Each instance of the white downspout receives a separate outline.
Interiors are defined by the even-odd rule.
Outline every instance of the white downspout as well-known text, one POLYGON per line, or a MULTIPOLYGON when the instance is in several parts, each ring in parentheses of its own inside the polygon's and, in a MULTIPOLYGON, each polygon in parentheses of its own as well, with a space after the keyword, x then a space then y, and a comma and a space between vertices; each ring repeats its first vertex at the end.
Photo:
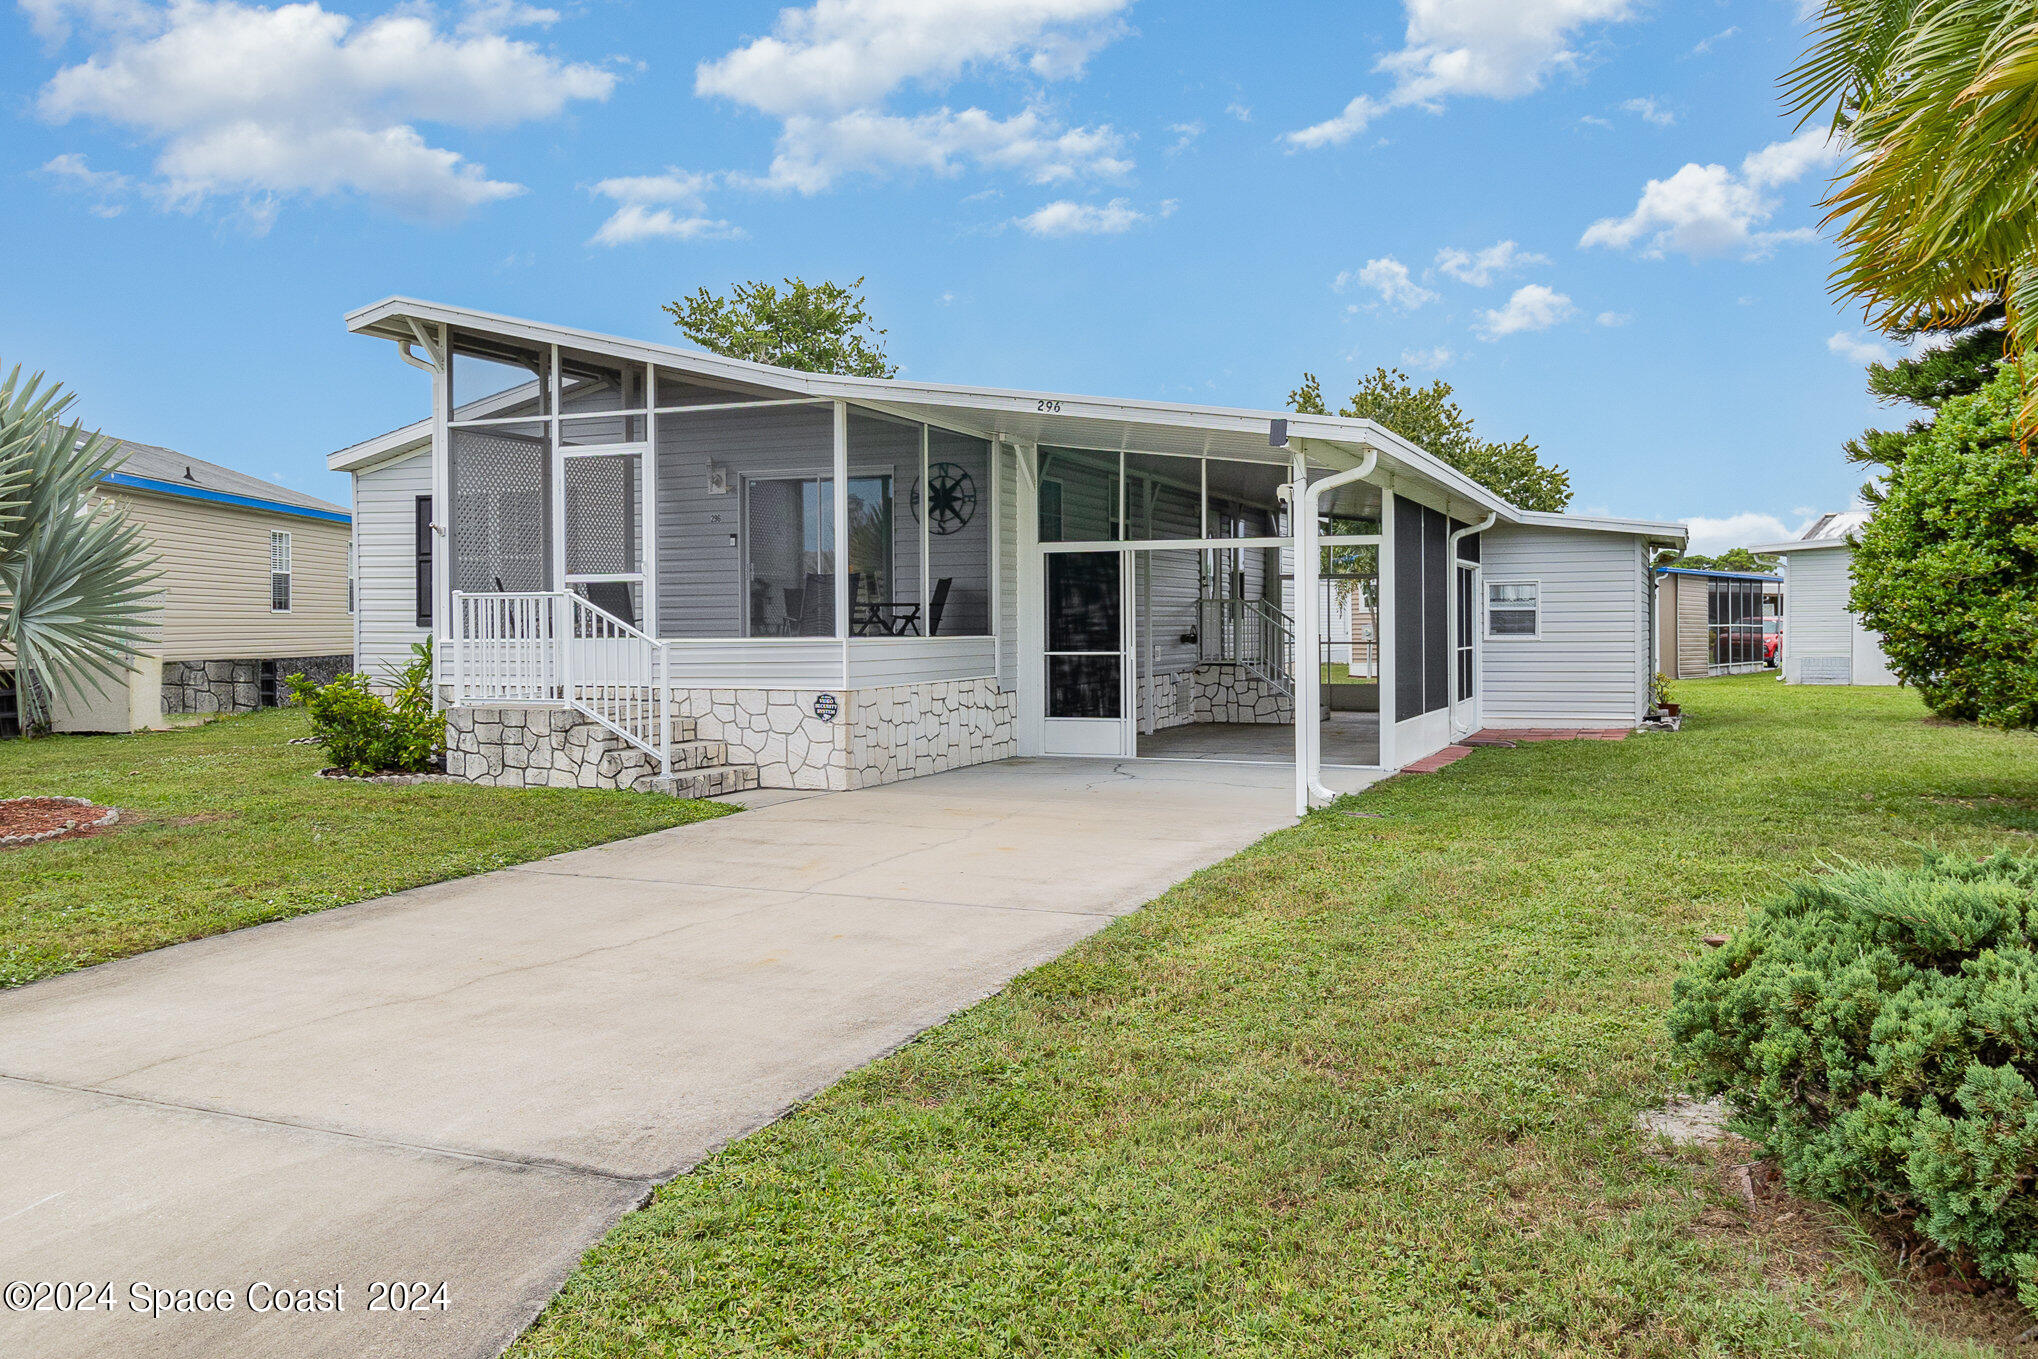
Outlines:
MULTIPOLYGON (((1456 693, 1460 619, 1457 604, 1459 563, 1457 554, 1460 541, 1467 536, 1484 532, 1497 521, 1497 513, 1490 513, 1482 522, 1454 531, 1448 536, 1446 558, 1450 575, 1450 604, 1447 610, 1448 651, 1451 668, 1449 705, 1451 738, 1454 742, 1467 732, 1460 727, 1457 716, 1458 698, 1456 693)), ((1471 702, 1477 703, 1477 673, 1474 669, 1475 688, 1471 702)), ((1478 586, 1480 573, 1475 567, 1475 592, 1478 586)), ((1479 603, 1475 593, 1475 609, 1479 603)))
POLYGON ((1321 565, 1319 540, 1318 507, 1324 493, 1367 478, 1377 465, 1378 453, 1369 449, 1360 465, 1311 483, 1286 488, 1294 514, 1295 578, 1297 587, 1295 693, 1296 743, 1296 816, 1305 817, 1316 799, 1327 803, 1337 795, 1320 784, 1320 736, 1316 727, 1320 720, 1321 690, 1319 624, 1317 609, 1321 565))

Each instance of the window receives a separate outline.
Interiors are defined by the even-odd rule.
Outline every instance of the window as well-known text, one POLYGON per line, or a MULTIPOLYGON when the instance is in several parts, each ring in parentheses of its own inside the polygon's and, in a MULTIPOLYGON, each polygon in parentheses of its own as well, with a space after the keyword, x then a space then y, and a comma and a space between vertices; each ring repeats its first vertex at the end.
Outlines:
POLYGON ((1487 637, 1492 638, 1533 638, 1539 634, 1539 582, 1489 582, 1487 586, 1487 637))
POLYGON ((415 625, 420 628, 430 628, 433 623, 433 570, 434 552, 432 498, 429 494, 415 497, 414 507, 415 625))
POLYGON ((271 612, 288 612, 291 608, 291 534, 286 531, 273 531, 270 536, 271 564, 271 612))
POLYGON ((356 553, 355 545, 350 539, 347 549, 347 611, 351 616, 357 612, 356 553))
POLYGON ((1064 520, 1062 483, 1056 480, 1043 479, 1040 484, 1038 498, 1038 540, 1042 542, 1063 542, 1064 520))

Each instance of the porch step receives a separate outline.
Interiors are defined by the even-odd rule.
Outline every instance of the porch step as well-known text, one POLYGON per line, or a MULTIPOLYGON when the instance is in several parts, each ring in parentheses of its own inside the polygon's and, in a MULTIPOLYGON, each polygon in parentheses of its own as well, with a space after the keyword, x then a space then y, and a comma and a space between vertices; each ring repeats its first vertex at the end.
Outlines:
POLYGON ((753 789, 759 786, 759 771, 754 765, 730 765, 722 764, 654 778, 651 785, 653 791, 686 798, 710 798, 753 789))
MULTIPOLYGON (((697 722, 692 718, 673 713, 667 719, 670 731, 670 739, 676 743, 690 742, 696 739, 698 732, 697 722)), ((630 714, 619 711, 616 707, 593 703, 586 705, 603 716, 621 725, 630 714)))

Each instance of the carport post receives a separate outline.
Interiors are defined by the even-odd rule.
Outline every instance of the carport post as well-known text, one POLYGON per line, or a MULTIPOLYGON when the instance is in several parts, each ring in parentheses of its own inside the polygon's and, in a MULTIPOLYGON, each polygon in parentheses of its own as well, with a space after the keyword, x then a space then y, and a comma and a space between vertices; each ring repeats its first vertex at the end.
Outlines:
POLYGON ((1336 795, 1320 784, 1320 746, 1321 674, 1319 600, 1321 570, 1319 508, 1323 493, 1369 477, 1378 461, 1377 451, 1369 450, 1359 465, 1309 484, 1304 459, 1297 455, 1297 480, 1288 487, 1293 524, 1297 597, 1295 687, 1294 704, 1296 727, 1296 816, 1305 817, 1316 799, 1327 803, 1336 795))

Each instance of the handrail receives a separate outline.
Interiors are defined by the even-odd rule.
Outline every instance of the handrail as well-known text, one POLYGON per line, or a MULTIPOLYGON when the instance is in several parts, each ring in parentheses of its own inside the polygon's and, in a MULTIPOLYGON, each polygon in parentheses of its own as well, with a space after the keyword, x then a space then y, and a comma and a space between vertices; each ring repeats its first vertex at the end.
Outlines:
POLYGON ((572 591, 454 592, 450 648, 453 703, 517 703, 569 707, 659 760, 662 776, 671 770, 671 701, 669 645, 572 591))
POLYGON ((1284 695, 1293 695, 1294 647, 1292 619, 1272 601, 1234 596, 1203 596, 1199 598, 1198 634, 1200 659, 1208 662, 1237 664, 1284 695))

